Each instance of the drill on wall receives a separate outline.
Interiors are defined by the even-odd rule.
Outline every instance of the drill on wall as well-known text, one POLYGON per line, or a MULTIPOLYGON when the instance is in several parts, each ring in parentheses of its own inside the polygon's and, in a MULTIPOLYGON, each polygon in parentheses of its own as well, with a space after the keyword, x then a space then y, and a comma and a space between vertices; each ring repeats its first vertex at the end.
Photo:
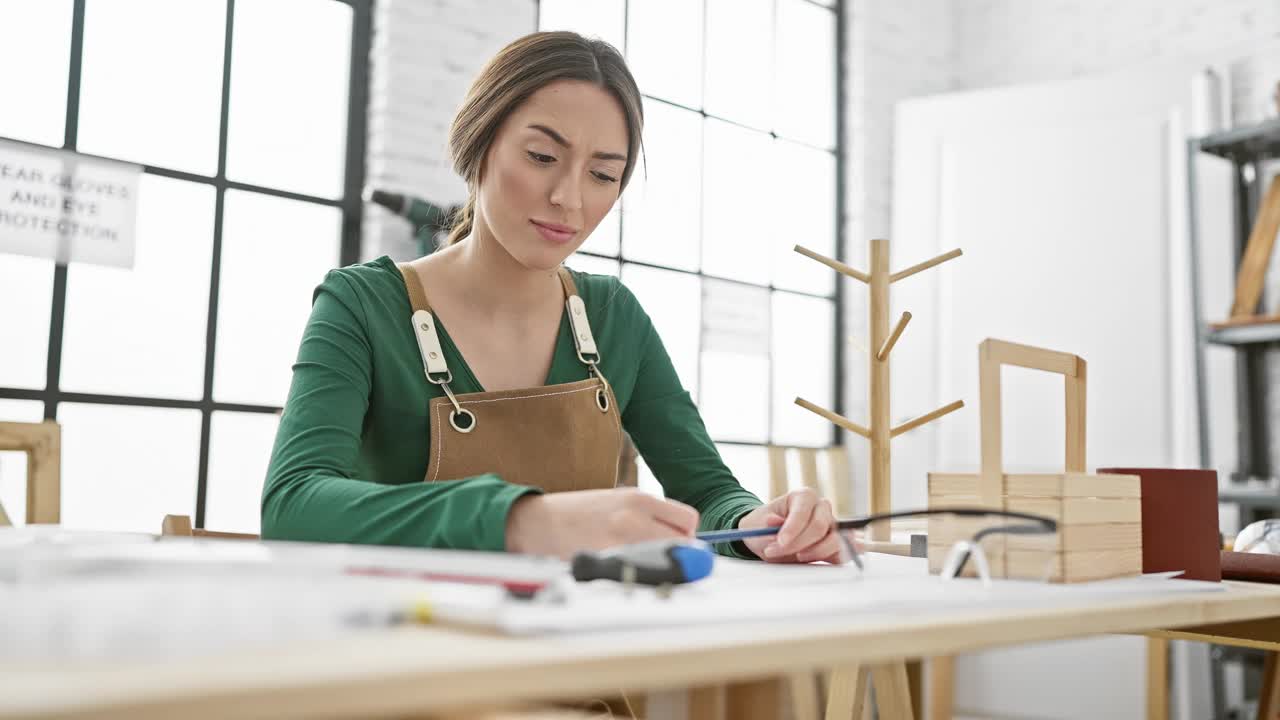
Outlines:
POLYGON ((419 255, 428 255, 436 249, 434 239, 437 234, 446 230, 460 206, 442 207, 419 197, 375 189, 371 191, 369 200, 404 218, 411 224, 414 236, 418 243, 419 255))

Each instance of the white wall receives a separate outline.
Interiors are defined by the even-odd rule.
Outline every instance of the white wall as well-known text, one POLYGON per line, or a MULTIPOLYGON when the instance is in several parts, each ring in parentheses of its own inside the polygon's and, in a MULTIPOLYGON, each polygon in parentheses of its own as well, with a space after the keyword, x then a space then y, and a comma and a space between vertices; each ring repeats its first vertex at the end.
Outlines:
MULTIPOLYGON (((861 263, 866 238, 891 236, 893 107, 900 100, 952 91, 1062 80, 1157 60, 1207 54, 1219 49, 1251 47, 1280 34, 1280 4, 1270 0, 848 0, 847 100, 848 104, 849 174, 847 178, 848 258, 861 263)), ((865 411, 865 388, 854 382, 845 403, 850 412, 865 411)), ((863 299, 857 290, 849 293, 850 320, 860 317, 863 299)))
MULTIPOLYGON (((903 265, 902 256, 926 256, 957 245, 966 252, 947 275, 902 289, 894 301, 925 315, 895 366, 894 396, 930 407, 961 397, 971 405, 940 423, 899 439, 895 448, 895 504, 922 505, 927 471, 974 471, 978 464, 977 345, 985 337, 996 337, 1080 354, 1089 362, 1088 465, 1170 466, 1195 456, 1173 419, 1189 415, 1192 392, 1184 367, 1192 349, 1188 297, 1186 240, 1177 220, 1184 217, 1182 165, 1190 75, 1198 63, 1186 60, 1061 82, 954 94, 905 102, 899 106, 896 144, 894 266, 903 265)), ((1144 656, 1140 638, 1108 637, 965 656, 957 665, 957 706, 976 713, 1039 718, 1125 718, 1142 716, 1144 656)), ((1042 373, 1007 371, 1002 407, 1007 471, 1050 472, 1063 466, 1062 380, 1042 373)), ((1227 227, 1222 207, 1205 207, 1205 218, 1227 227)), ((1229 252, 1219 243, 1211 254, 1216 267, 1229 252)), ((1195 677, 1207 690, 1207 675, 1195 677)))
MULTIPOLYGON (((1193 51, 1116 71, 1067 80, 919 99, 900 104, 895 140, 894 265, 959 244, 967 250, 954 272, 931 287, 905 289, 894 300, 930 308, 938 320, 915 327, 933 337, 916 338, 919 352, 903 353, 895 370, 895 400, 914 397, 925 406, 976 395, 976 340, 990 334, 1081 353, 1090 361, 1089 465, 1130 464, 1190 465, 1196 462, 1190 382, 1190 322, 1187 289, 1183 157, 1190 77, 1198 68, 1243 56, 1272 56, 1275 41, 1202 53, 1193 51)), ((1130 638, 1102 639, 971 655, 958 664, 957 705, 980 713, 1014 717, 1131 717, 1141 714, 1141 642, 1130 638), (1069 676, 1045 671, 1051 668, 1084 668, 1069 676)), ((1019 378, 1021 392, 1005 392, 1006 437, 1023 436, 1006 446, 1006 460, 1017 470, 1042 470, 1061 462, 1060 391, 1019 378)), ((1219 318, 1227 307, 1232 282, 1226 238, 1231 222, 1227 177, 1222 161, 1204 157, 1197 164, 1201 203, 1201 256, 1194 258, 1204 275, 1202 313, 1219 318)), ((919 501, 923 473, 932 468, 972 469, 977 461, 976 407, 967 415, 898 442, 895 463, 895 500, 911 506, 919 501)), ((1212 459, 1219 472, 1234 467, 1230 354, 1209 353, 1212 459)), ((1208 698, 1204 658, 1182 646, 1175 653, 1175 706, 1198 718, 1208 698)))
MULTIPOLYGON (((846 261, 856 267, 867 268, 869 238, 891 238, 890 225, 893 154, 893 106, 902 99, 948 91, 955 87, 953 52, 954 33, 953 4, 950 0, 846 0, 846 140, 846 261)), ((845 336, 846 347, 844 408, 848 417, 864 425, 869 416, 867 347, 869 343, 867 287, 845 278, 845 336)), ((863 511, 867 506, 868 445, 863 438, 846 433, 845 441, 851 452, 855 506, 863 511)), ((934 408, 909 408, 905 405, 895 408, 895 423, 904 415, 917 415, 934 408)))
MULTIPOLYGON (((509 42, 536 29, 536 3, 532 0, 486 0, 482 4, 463 0, 378 0, 374 6, 366 186, 386 190, 417 194, 439 204, 465 201, 465 186, 453 171, 446 146, 449 125, 469 86, 487 60, 509 42)), ((401 260, 413 257, 417 249, 407 222, 378 207, 366 203, 363 257, 367 259, 386 254, 401 260)))
POLYGON ((1223 48, 1251 46, 1280 32, 1280 4, 1270 0, 962 0, 955 4, 955 60, 959 88, 971 89, 1063 79, 1152 61, 1204 54, 1223 48))

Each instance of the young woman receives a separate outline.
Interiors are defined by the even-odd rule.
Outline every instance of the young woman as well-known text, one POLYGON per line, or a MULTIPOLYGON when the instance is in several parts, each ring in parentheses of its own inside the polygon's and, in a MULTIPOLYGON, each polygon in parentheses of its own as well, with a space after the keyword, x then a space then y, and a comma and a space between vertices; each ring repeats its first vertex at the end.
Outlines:
POLYGON ((450 234, 447 247, 399 267, 386 257, 330 272, 315 293, 262 496, 262 533, 267 538, 491 550, 560 555, 638 541, 692 536, 696 530, 782 525, 780 534, 720 548, 726 554, 784 562, 836 560, 840 552, 830 504, 804 489, 763 504, 740 486, 720 458, 688 393, 682 387, 660 338, 635 297, 617 279, 569 271, 561 267, 620 198, 641 154, 642 108, 641 96, 620 54, 609 44, 563 31, 521 37, 492 59, 474 83, 450 130, 449 145, 455 167, 471 193, 450 234), (663 486, 667 500, 615 486, 621 433, 625 429, 663 486))

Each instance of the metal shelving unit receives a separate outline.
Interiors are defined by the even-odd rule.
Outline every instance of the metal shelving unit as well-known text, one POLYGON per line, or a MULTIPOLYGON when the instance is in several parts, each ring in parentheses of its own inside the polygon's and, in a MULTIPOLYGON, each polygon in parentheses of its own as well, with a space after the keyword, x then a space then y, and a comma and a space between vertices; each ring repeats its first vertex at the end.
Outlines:
MULTIPOLYGON (((1201 467, 1211 467, 1205 355, 1207 344, 1234 347, 1236 367, 1237 435, 1238 465, 1231 477, 1233 487, 1220 492, 1222 502, 1240 504, 1243 522, 1280 511, 1280 488, 1269 490, 1268 481, 1280 475, 1271 449, 1272 421, 1267 411, 1269 396, 1280 391, 1280 387, 1271 387, 1266 373, 1266 352, 1280 346, 1280 321, 1210 327, 1201 313, 1201 293, 1198 263, 1200 242, 1197 231, 1196 159, 1203 152, 1229 160, 1233 167, 1235 218, 1230 234, 1235 267, 1240 264, 1263 192, 1263 162, 1280 156, 1280 119, 1271 121, 1189 140, 1187 148, 1189 232, 1196 348, 1195 363, 1201 467), (1249 501, 1237 503, 1247 487, 1249 501)), ((1222 298, 1225 313, 1228 298, 1222 298)))
POLYGON ((1280 341, 1280 321, 1249 325, 1211 329, 1206 330, 1205 340, 1207 343, 1227 346, 1242 346, 1280 341))

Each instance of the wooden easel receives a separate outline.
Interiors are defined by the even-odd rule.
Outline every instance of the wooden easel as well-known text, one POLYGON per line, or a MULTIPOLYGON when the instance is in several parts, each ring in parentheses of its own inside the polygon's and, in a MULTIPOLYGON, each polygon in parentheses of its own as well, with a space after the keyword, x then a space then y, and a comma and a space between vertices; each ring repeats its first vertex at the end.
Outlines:
MULTIPOLYGON (((889 355, 912 317, 909 312, 903 312, 893 329, 889 330, 889 285, 962 255, 962 250, 956 249, 897 272, 890 273, 888 240, 874 239, 870 241, 871 273, 865 273, 838 261, 797 245, 795 251, 870 286, 869 308, 871 339, 869 350, 869 368, 870 425, 866 428, 838 414, 797 397, 795 403, 845 429, 869 439, 871 444, 869 493, 871 514, 889 512, 891 499, 890 444, 891 439, 963 407, 964 403, 959 400, 895 427, 891 426, 890 399, 889 355)), ((870 526, 870 540, 880 542, 889 541, 891 529, 887 523, 877 523, 870 526)))

